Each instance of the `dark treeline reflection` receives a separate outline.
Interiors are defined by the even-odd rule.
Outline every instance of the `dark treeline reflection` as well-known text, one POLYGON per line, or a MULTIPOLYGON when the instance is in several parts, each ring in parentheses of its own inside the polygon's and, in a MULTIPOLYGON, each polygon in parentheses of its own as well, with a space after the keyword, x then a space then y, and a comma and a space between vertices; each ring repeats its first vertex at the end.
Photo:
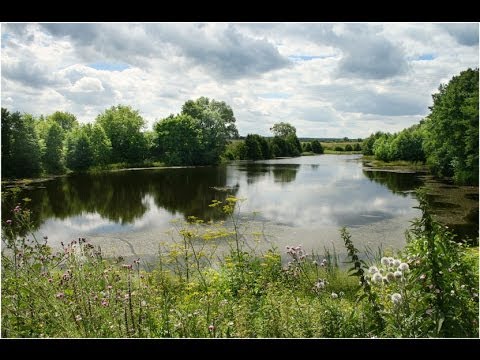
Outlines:
POLYGON ((248 163, 239 164, 237 168, 239 170, 246 173, 247 179, 247 183, 251 184, 268 175, 273 175, 274 183, 287 183, 295 181, 297 173, 300 168, 300 164, 279 164, 263 163, 252 162, 248 163))
POLYGON ((363 174, 370 180, 385 186, 394 193, 404 196, 407 196, 406 192, 417 188, 423 185, 422 180, 415 176, 410 173, 401 173, 382 171, 363 171, 363 174))
POLYGON ((136 171, 126 171, 97 174, 85 174, 65 177, 43 183, 34 190, 24 190, 16 194, 16 202, 9 191, 4 192, 2 199, 2 221, 11 218, 13 207, 27 197, 32 200, 28 203, 34 228, 38 229, 45 219, 52 218, 64 219, 70 217, 87 213, 97 213, 102 217, 123 225, 134 221, 142 217, 148 209, 147 196, 152 196, 155 206, 166 210, 172 214, 181 214, 185 216, 196 216, 204 220, 221 219, 223 215, 218 210, 208 206, 214 200, 224 201, 228 194, 235 195, 239 187, 226 188, 226 167, 201 167, 199 168, 188 168, 136 171))

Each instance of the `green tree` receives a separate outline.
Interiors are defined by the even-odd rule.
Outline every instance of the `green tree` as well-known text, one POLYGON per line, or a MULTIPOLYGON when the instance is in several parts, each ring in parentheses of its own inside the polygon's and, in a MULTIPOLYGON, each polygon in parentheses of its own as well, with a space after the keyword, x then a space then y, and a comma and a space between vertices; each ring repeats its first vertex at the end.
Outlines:
POLYGON ((448 84, 439 86, 439 92, 433 95, 433 105, 430 113, 425 122, 426 132, 424 147, 427 157, 427 162, 434 173, 440 176, 453 177, 457 183, 472 184, 478 184, 479 167, 478 169, 479 129, 479 72, 478 68, 474 70, 469 69, 452 78, 448 84))
POLYGON ((167 165, 198 165, 203 163, 202 154, 204 150, 202 142, 202 130, 198 121, 190 116, 181 114, 174 116, 172 115, 158 122, 153 126, 156 133, 156 150, 167 165))
POLYGON ((306 152, 312 152, 312 146, 310 142, 306 142, 305 144, 304 142, 303 150, 306 152))
POLYGON ((361 151, 362 149, 359 143, 356 143, 353 148, 354 151, 361 151))
POLYGON ((181 115, 187 115, 196 121, 201 132, 201 147, 199 156, 197 160, 202 164, 215 164, 219 162, 221 154, 224 152, 229 139, 238 138, 238 132, 235 125, 235 119, 232 109, 226 103, 212 100, 206 97, 201 97, 196 100, 188 100, 182 107, 181 115))
POLYGON ((82 126, 69 133, 67 140, 67 165, 71 170, 78 171, 83 171, 88 170, 89 167, 93 165, 94 161, 94 155, 90 141, 85 127, 82 126))
POLYGON ((248 134, 245 139, 245 143, 246 149, 247 159, 252 160, 258 160, 263 158, 262 151, 258 138, 259 136, 255 134, 248 134))
POLYGON ((362 146, 364 156, 365 155, 374 155, 374 150, 373 148, 375 141, 385 134, 384 133, 380 131, 379 131, 374 134, 371 135, 363 141, 362 146))
POLYGON ((139 110, 133 110, 130 106, 118 105, 108 109, 96 117, 96 123, 102 126, 106 135, 110 141, 112 146, 111 159, 114 162, 121 162, 134 163, 144 161, 148 151, 146 138, 142 132, 145 126, 145 120, 139 114, 139 110))
POLYGON ((324 152, 324 150, 321 144, 318 140, 313 140, 311 143, 312 151, 317 154, 323 154, 324 152))
POLYGON ((345 147, 345 151, 353 151, 353 147, 349 144, 348 143, 345 147))
POLYGON ((91 146, 93 157, 93 165, 103 166, 107 165, 110 161, 111 152, 112 148, 111 143, 104 131, 103 127, 98 124, 94 124, 91 130, 90 139, 91 146))
POLYGON ((276 136, 286 139, 286 138, 291 135, 295 135, 296 137, 296 128, 290 124, 285 122, 281 122, 273 125, 270 129, 273 133, 275 137, 276 136))
POLYGON ((32 115, 26 114, 21 115, 19 112, 9 113, 6 109, 2 109, 2 176, 7 177, 14 177, 18 178, 25 177, 34 177, 39 175, 41 170, 41 165, 40 148, 35 128, 35 120, 32 115))
POLYGON ((63 145, 63 130, 57 122, 52 122, 48 131, 45 146, 45 153, 43 159, 44 166, 46 171, 51 174, 60 174, 64 172, 63 145))
POLYGON ((68 132, 70 131, 77 126, 78 126, 78 122, 75 116, 76 115, 70 114, 72 113, 66 112, 57 111, 47 117, 47 120, 56 122, 63 130, 64 132, 68 132))

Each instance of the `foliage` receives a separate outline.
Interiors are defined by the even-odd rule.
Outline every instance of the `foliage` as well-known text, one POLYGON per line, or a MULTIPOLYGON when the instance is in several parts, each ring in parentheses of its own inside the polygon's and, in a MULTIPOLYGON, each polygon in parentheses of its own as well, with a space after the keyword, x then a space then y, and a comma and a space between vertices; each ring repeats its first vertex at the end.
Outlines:
POLYGON ((349 144, 348 143, 345 147, 345 151, 353 151, 353 147, 349 144))
POLYGON ((273 125, 270 129, 273 132, 274 136, 277 136, 285 139, 290 136, 293 135, 297 136, 296 135, 296 128, 292 125, 288 123, 282 122, 273 125))
POLYGON ((364 156, 365 155, 374 155, 374 145, 377 139, 378 139, 384 135, 384 133, 380 131, 377 132, 371 135, 363 141, 362 146, 364 156))
POLYGON ((68 132, 72 130, 76 127, 78 126, 78 122, 75 116, 76 115, 70 114, 72 113, 66 112, 57 111, 47 117, 48 122, 55 122, 61 127, 64 132, 68 132))
POLYGON ((478 184, 479 120, 479 72, 478 68, 474 70, 469 69, 452 78, 448 84, 439 86, 439 92, 433 95, 433 104, 430 115, 426 118, 425 125, 427 135, 425 139, 424 147, 427 154, 427 162, 434 173, 440 176, 453 177, 457 183, 466 184, 478 184))
POLYGON ((104 131, 103 127, 98 124, 94 124, 91 130, 90 137, 89 136, 92 152, 94 165, 103 166, 107 165, 110 161, 110 159, 112 148, 111 143, 104 131))
POLYGON ((324 150, 321 144, 318 140, 313 140, 311 143, 311 147, 313 152, 317 154, 323 154, 324 152, 324 150))
POLYGON ((46 146, 45 153, 43 158, 43 162, 45 169, 48 173, 55 174, 62 174, 65 170, 64 166, 63 145, 63 130, 57 122, 52 122, 48 131, 45 146, 46 146))
POLYGON ((87 127, 83 126, 73 130, 67 138, 67 166, 71 169, 77 171, 86 171, 89 167, 93 165, 94 161, 94 154, 91 143, 89 137, 87 133, 87 127))
POLYGON ((1 118, 2 128, 2 176, 7 177, 33 177, 39 175, 41 170, 41 157, 40 148, 37 135, 35 129, 35 120, 31 115, 27 114, 22 115, 18 112, 10 113, 6 109, 2 108, 1 118))
POLYGON ((148 152, 146 140, 142 131, 145 126, 145 121, 140 115, 138 110, 134 110, 129 106, 120 105, 113 106, 97 116, 95 122, 101 126, 104 130, 106 135, 111 143, 111 162, 139 162, 144 160, 148 152))

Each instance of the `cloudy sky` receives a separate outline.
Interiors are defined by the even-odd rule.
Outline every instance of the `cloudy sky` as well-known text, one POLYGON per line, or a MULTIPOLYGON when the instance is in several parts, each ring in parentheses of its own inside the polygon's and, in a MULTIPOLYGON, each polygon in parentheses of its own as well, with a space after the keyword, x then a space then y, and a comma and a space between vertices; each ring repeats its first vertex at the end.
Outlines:
POLYGON ((300 137, 365 137, 377 130, 394 132, 414 124, 427 114, 432 94, 438 86, 468 67, 479 67, 479 23, 447 24, 419 23, 251 23, 159 23, 17 24, 3 23, 1 30, 1 107, 39 115, 61 110, 74 113, 81 122, 92 122, 100 112, 113 105, 126 104, 138 109, 150 128, 154 121, 178 112, 186 100, 204 96, 225 101, 233 108, 240 134, 255 133, 270 135, 269 128, 276 122, 285 121, 295 125, 300 137))

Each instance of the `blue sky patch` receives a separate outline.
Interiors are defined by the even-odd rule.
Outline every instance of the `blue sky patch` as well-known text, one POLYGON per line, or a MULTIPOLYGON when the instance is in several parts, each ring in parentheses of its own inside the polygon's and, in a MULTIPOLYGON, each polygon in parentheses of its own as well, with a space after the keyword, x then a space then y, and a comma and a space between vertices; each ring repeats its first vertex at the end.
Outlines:
POLYGON ((98 62, 93 63, 86 65, 89 67, 93 68, 97 70, 112 71, 122 71, 131 67, 130 66, 129 64, 119 62, 117 63, 100 61, 98 62))
POLYGON ((433 54, 427 53, 429 54, 423 54, 419 56, 414 60, 417 60, 430 61, 434 59, 435 59, 435 55, 433 54))
POLYGON ((324 58, 331 57, 330 55, 324 56, 303 55, 291 55, 287 57, 294 62, 303 61, 310 61, 314 59, 324 58))
POLYGON ((5 44, 11 36, 9 33, 3 33, 5 34, 1 34, 1 48, 5 48, 6 45, 5 44))

